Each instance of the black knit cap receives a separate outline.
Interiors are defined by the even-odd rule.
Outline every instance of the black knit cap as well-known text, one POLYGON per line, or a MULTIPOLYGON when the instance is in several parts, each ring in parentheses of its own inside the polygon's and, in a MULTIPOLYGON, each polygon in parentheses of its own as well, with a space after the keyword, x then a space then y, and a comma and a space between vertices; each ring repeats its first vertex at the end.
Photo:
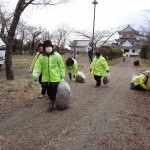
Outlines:
POLYGON ((39 43, 38 46, 38 48, 44 45, 41 43, 39 43))
POLYGON ((53 47, 52 42, 50 40, 46 40, 46 42, 45 40, 43 44, 44 46, 45 47, 49 46, 53 47))
POLYGON ((98 49, 95 53, 95 55, 99 57, 101 55, 101 51, 99 50, 98 49))

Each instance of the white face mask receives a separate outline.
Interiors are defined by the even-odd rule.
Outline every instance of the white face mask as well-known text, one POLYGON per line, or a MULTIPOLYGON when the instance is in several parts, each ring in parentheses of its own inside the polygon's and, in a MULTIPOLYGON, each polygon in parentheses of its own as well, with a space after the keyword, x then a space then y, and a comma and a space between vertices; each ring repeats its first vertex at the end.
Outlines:
POLYGON ((51 53, 53 51, 52 47, 46 47, 45 49, 47 53, 51 53))

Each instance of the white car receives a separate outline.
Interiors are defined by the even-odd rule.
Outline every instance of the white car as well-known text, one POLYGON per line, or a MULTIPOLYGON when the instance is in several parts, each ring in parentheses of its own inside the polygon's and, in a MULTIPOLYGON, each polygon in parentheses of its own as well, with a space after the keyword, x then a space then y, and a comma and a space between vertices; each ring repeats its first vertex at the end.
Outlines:
POLYGON ((4 42, 3 42, 1 38, 0 39, 0 67, 1 67, 3 63, 4 65, 5 59, 6 46, 4 42))

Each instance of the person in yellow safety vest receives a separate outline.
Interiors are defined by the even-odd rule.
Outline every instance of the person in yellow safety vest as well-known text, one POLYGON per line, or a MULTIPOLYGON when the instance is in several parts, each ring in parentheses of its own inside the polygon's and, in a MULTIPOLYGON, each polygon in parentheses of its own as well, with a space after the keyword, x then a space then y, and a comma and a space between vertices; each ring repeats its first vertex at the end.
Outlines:
POLYGON ((73 78, 75 78, 77 71, 78 66, 77 61, 73 58, 68 58, 66 61, 66 66, 69 77, 70 81, 72 79, 72 75, 73 73, 73 78))
POLYGON ((123 61, 124 63, 127 57, 127 55, 124 51, 123 56, 123 61))
POLYGON ((148 80, 150 76, 150 71, 146 71, 141 74, 135 77, 131 83, 130 84, 130 88, 133 90, 146 90, 150 91, 150 88, 148 84, 148 80))
MULTIPOLYGON (((29 73, 32 73, 33 71, 33 69, 38 58, 40 54, 43 54, 43 45, 41 42, 38 46, 38 51, 35 56, 30 67, 29 73)), ((41 92, 38 97, 39 98, 43 98, 44 97, 46 93, 46 89, 42 84, 41 80, 42 78, 42 74, 40 74, 39 79, 39 83, 40 83, 42 88, 41 92)))
POLYGON ((42 72, 42 84, 46 87, 47 93, 49 97, 50 100, 49 105, 49 111, 52 111, 53 109, 56 98, 57 88, 60 82, 60 80, 64 78, 65 74, 65 65, 62 57, 59 53, 55 52, 54 51, 53 46, 50 40, 45 40, 43 44, 44 48, 44 53, 39 56, 35 64, 33 71, 33 79, 35 82, 42 72))
POLYGON ((95 88, 99 87, 101 84, 101 80, 102 76, 103 76, 110 71, 109 70, 108 64, 106 60, 102 55, 99 49, 97 52, 96 50, 95 56, 90 66, 90 73, 91 71, 94 76, 95 81, 96 79, 96 83, 95 88))

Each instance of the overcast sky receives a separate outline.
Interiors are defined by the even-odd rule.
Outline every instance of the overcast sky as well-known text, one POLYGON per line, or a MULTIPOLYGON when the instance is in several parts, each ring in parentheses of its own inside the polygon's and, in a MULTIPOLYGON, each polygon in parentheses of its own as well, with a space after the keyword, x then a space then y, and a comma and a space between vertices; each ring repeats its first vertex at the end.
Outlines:
MULTIPOLYGON (((34 8, 31 7, 26 9, 22 16, 27 22, 28 20, 28 24, 40 26, 40 25, 44 27, 48 30, 50 31, 55 29, 62 24, 68 25, 70 27, 74 27, 72 28, 83 30, 87 30, 92 33, 93 23, 94 9, 94 5, 92 4, 93 0, 70 0, 70 2, 66 4, 62 4, 57 6, 51 6, 43 8, 38 9, 34 8)), ((146 15, 145 10, 150 10, 150 0, 97 0, 98 4, 97 3, 96 7, 95 30, 103 30, 112 28, 116 28, 122 25, 126 25, 129 24, 133 26, 141 24, 145 21, 144 15, 146 15)), ((8 0, 6 1, 10 1, 11 7, 13 3, 13 2, 17 2, 17 0, 8 0)))

